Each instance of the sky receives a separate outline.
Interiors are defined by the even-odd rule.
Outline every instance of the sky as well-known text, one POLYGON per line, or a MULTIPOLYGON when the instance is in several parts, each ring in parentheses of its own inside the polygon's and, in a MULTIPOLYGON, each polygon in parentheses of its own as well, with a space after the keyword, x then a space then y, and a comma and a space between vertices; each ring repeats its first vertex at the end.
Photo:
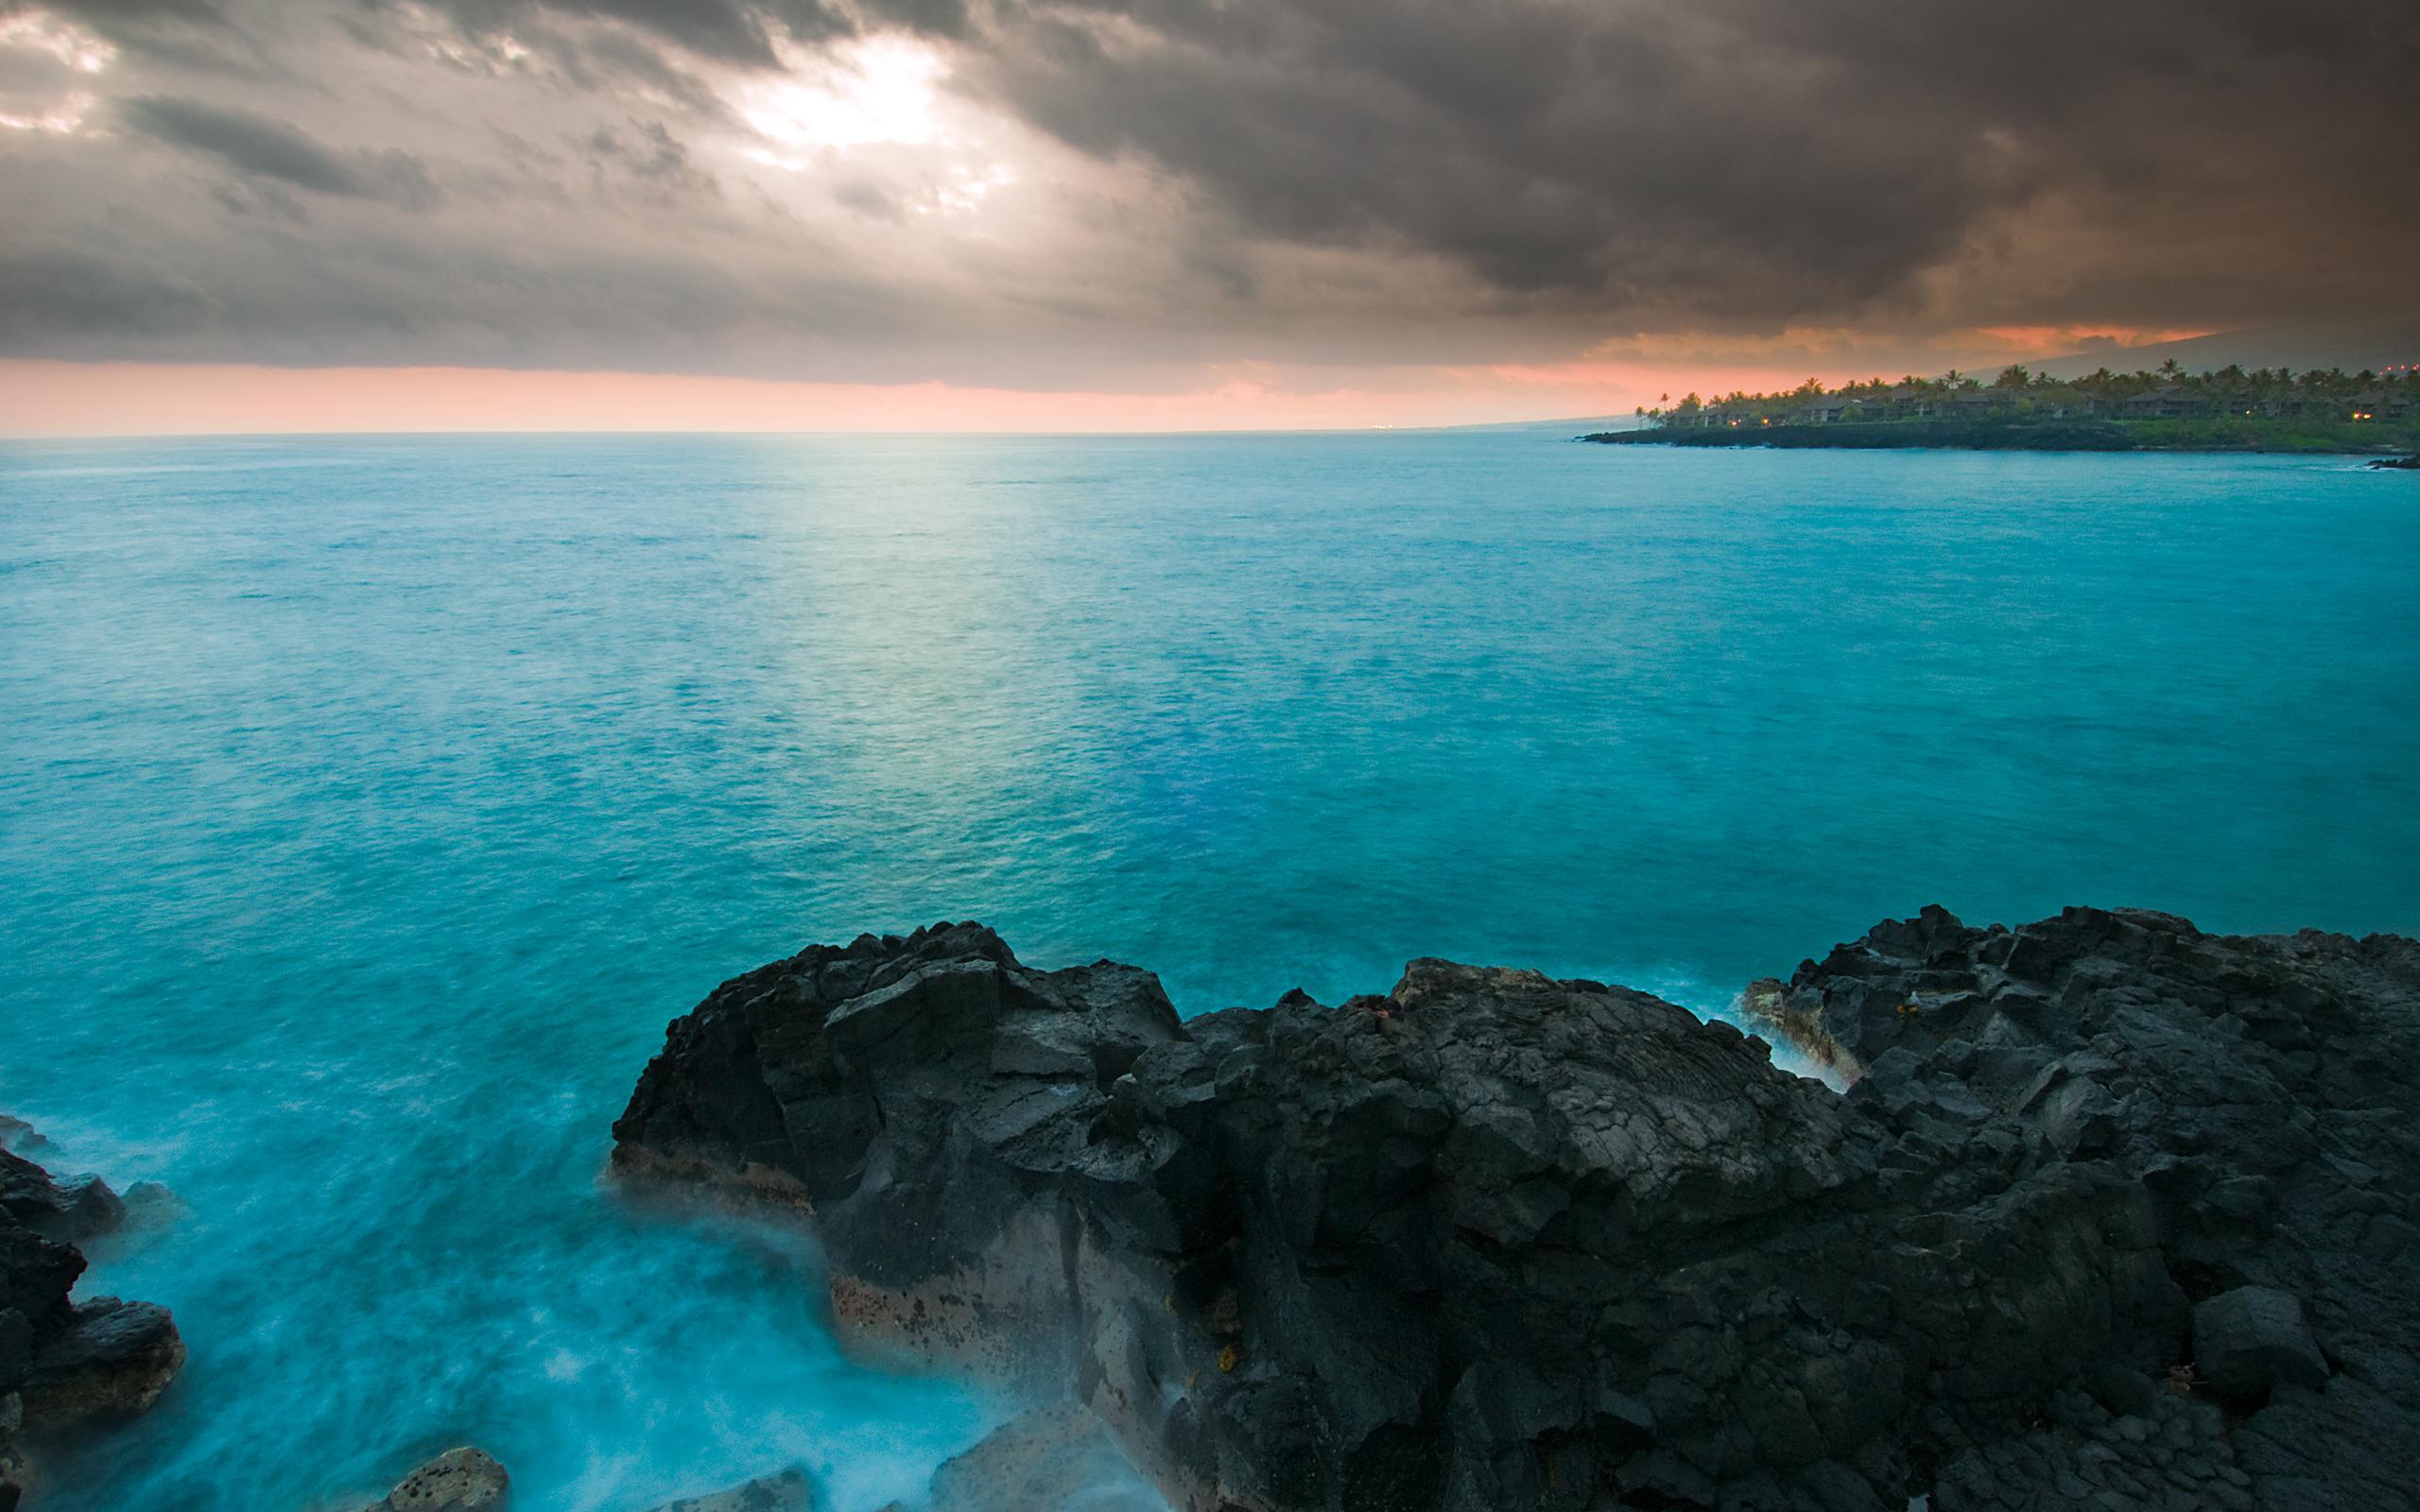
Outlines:
POLYGON ((2407 180, 2420 148, 2420 8, 2401 0, 2296 7, 2221 0, 1914 5, 1876 0, 0 0, 0 433, 387 428, 1106 429, 1460 423, 1627 412, 1662 395, 1997 365, 2240 329, 2420 320, 2420 199, 2407 180))

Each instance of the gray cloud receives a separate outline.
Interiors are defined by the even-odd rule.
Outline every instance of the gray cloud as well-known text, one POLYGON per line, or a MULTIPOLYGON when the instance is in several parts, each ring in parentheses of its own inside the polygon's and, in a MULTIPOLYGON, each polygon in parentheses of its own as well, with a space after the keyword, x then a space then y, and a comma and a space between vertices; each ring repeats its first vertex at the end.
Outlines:
POLYGON ((811 43, 850 34, 856 28, 846 15, 812 0, 784 0, 762 6, 733 3, 729 0, 568 0, 543 6, 525 0, 450 0, 445 9, 458 24, 473 33, 488 33, 526 25, 532 17, 550 10, 557 16, 604 18, 626 22, 656 37, 704 57, 766 68, 779 66, 770 39, 779 33, 811 43))
MULTIPOLYGON (((2411 161, 2420 134, 2407 82, 2420 57, 2420 10, 2397 0, 2358 0, 2323 9, 2197 0, 2045 0, 2020 7, 1907 6, 1874 0, 1704 0, 1695 5, 1509 0, 1484 7, 1437 0, 1069 0, 1000 9, 976 76, 1029 119, 1093 154, 1138 153, 1202 185, 1247 228, 1279 238, 1406 246, 1452 257, 1502 290, 1563 292, 1586 306, 1753 323, 1866 316, 2014 215, 2055 199, 2070 205, 2128 261, 2169 258, 2176 231, 2248 252, 2240 280, 2198 278, 2186 299, 2211 299, 2230 316, 2254 288, 2306 283, 2307 260, 2271 243, 2268 222, 2288 212, 2306 244, 2343 244, 2420 229, 2420 199, 2380 193, 2377 163, 2411 161)), ((2319 286, 2299 291, 2319 304, 2372 295, 2319 286)))
POLYGON ((1941 332, 1998 323, 2184 328, 2420 315, 2406 263, 2420 203, 2388 179, 2420 146, 2407 81, 2420 65, 2420 11, 2398 0, 2286 9, 2239 0, 2044 0, 2020 8, 1814 0, 444 0, 430 9, 370 0, 57 0, 46 9, 119 46, 108 68, 43 85, 56 101, 97 90, 89 129, 12 135, 10 213, 0 218, 0 349, 18 353, 581 365, 999 382, 1080 382, 1207 359, 1468 361, 1566 356, 1639 333, 1845 328, 1916 352, 1941 332), (945 143, 801 144, 765 124, 763 92, 846 76, 848 49, 890 31, 922 36, 950 68, 943 106, 978 121, 945 143))
MULTIPOLYGON (((68 0, 50 9, 95 23, 139 24, 167 18, 216 23, 223 19, 217 7, 207 0, 68 0)), ((20 4, 7 8, 15 11, 34 9, 30 4, 20 4)))
POLYGON ((192 99, 145 95, 123 102, 122 114, 134 129, 165 143, 214 157, 241 173, 271 179, 326 195, 385 199, 410 209, 424 209, 435 201, 438 194, 424 163, 400 148, 346 153, 331 150, 289 124, 252 112, 211 105, 192 99))
POLYGON ((294 128, 252 112, 212 106, 191 99, 140 97, 127 101, 122 111, 131 126, 160 140, 216 156, 240 171, 262 175, 327 194, 358 195, 366 192, 354 171, 335 155, 294 128))

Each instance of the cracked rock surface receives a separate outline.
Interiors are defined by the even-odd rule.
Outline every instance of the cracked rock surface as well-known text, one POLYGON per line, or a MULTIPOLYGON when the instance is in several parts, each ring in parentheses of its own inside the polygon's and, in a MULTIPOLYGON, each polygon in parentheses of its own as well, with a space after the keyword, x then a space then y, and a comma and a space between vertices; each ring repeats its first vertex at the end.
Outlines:
POLYGON ((2410 1078, 2420 948, 2394 937, 2216 939, 2168 915, 2081 910, 2016 931, 1973 929, 1931 908, 1749 992, 1749 1008, 1858 1079, 1847 1097, 1772 1067, 1765 1041, 1637 991, 1518 971, 1415 960, 1391 993, 1178 1019, 1152 975, 1114 962, 1043 973, 973 923, 814 949, 729 982, 672 1028, 614 1131, 625 1177, 710 1186, 806 1217, 830 1256, 834 1317, 860 1344, 1087 1406, 1176 1507, 1899 1509, 1919 1491, 1942 1508, 2398 1505, 2416 1483, 2410 1078), (2327 1375, 2315 1381, 2276 1300, 2220 1308, 2239 1366, 2223 1398, 2188 1383, 2196 1307, 2249 1287, 2286 1295, 2327 1375))

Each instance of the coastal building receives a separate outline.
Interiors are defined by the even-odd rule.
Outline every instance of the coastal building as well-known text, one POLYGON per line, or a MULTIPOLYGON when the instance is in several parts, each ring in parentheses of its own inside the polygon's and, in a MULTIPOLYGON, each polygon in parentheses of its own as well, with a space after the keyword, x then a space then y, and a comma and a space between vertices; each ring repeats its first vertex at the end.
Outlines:
POLYGON ((2127 400, 2124 406, 2126 417, 2132 420, 2146 420, 2197 418, 2208 412, 2207 403, 2177 383, 2169 382, 2127 400))

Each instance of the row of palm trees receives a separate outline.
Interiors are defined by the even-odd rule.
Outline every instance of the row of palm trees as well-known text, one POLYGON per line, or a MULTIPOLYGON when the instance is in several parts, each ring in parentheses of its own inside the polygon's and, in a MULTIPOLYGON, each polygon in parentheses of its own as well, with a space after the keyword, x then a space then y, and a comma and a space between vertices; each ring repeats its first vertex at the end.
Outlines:
POLYGON ((2420 408, 2420 369, 2345 373, 2339 369, 2244 370, 2238 364, 2205 373, 2187 372, 2172 357, 2157 369, 2120 373, 2107 368, 2069 381, 2033 374, 2022 365, 2009 365, 1989 384, 1953 369, 1940 377, 1851 382, 1830 390, 1813 377, 1792 390, 1754 394, 1737 391, 1707 401, 1692 391, 1674 406, 1668 394, 1641 415, 1666 425, 1752 425, 1953 417, 2158 419, 2181 416, 2287 416, 2341 421, 2406 416, 2420 408))

